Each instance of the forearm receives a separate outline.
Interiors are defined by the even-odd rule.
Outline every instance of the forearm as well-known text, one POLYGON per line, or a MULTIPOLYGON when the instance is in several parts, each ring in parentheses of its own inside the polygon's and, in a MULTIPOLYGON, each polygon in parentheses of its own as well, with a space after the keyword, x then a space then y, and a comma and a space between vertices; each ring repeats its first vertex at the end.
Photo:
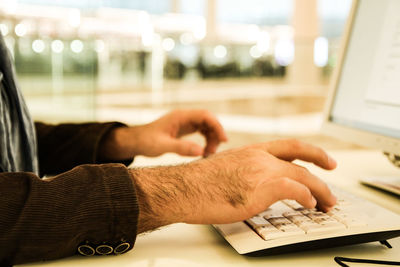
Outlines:
MULTIPOLYGON (((169 166, 149 168, 136 168, 131 170, 135 182, 139 206, 138 233, 150 231, 169 224, 182 222, 184 223, 203 224, 222 223, 241 220, 229 216, 231 210, 239 209, 244 205, 247 200, 246 191, 249 187, 238 177, 227 173, 223 173, 223 168, 209 159, 202 159, 191 163, 174 166, 169 166), (228 211, 225 216, 223 211, 228 211)), ((238 168, 236 175, 240 175, 241 168, 238 168)))

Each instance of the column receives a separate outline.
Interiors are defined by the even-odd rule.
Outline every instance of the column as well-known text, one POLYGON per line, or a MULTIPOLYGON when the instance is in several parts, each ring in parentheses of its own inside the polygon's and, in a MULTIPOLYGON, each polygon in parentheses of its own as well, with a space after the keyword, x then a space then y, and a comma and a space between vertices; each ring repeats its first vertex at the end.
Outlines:
POLYGON ((292 24, 294 31, 295 54, 293 63, 288 68, 287 79, 290 84, 301 85, 318 85, 321 81, 321 71, 314 63, 314 41, 319 35, 320 30, 319 25, 318 9, 317 8, 318 0, 294 0, 292 24))
POLYGON ((170 12, 171 11, 173 13, 180 13, 180 0, 170 0, 171 8, 170 12))
POLYGON ((207 0, 207 12, 206 17, 207 29, 207 33, 206 38, 208 41, 213 40, 216 38, 217 16, 217 0, 207 0))

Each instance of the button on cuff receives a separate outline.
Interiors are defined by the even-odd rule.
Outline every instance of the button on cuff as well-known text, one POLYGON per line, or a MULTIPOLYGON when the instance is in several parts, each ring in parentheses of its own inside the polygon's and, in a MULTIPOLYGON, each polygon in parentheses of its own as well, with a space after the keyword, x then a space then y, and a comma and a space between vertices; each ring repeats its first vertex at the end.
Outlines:
POLYGON ((106 244, 103 244, 96 247, 96 253, 100 255, 107 255, 113 253, 114 249, 114 248, 106 244))
POLYGON ((123 243, 122 243, 115 247, 114 252, 114 254, 119 255, 117 254, 122 254, 128 251, 131 246, 129 243, 125 242, 123 243))
POLYGON ((94 244, 88 241, 86 241, 80 245, 79 245, 77 250, 79 254, 84 256, 103 255, 108 255, 113 254, 117 255, 122 254, 126 252, 131 249, 132 245, 124 239, 122 239, 117 243, 115 243, 110 245, 105 242, 104 242, 100 244, 94 244))
POLYGON ((96 252, 94 248, 93 248, 89 245, 85 244, 78 246, 78 251, 81 255, 86 256, 91 256, 95 255, 96 252))

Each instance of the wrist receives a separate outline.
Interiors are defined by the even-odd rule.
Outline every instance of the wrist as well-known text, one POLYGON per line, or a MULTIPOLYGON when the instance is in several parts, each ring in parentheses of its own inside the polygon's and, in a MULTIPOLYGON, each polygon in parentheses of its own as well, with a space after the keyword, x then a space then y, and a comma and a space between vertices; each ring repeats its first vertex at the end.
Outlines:
POLYGON ((139 139, 140 126, 136 126, 132 127, 119 127, 112 130, 104 139, 100 145, 99 150, 99 158, 105 160, 112 160, 114 161, 131 159, 140 153, 137 152, 138 143, 141 142, 137 140, 139 139))
POLYGON ((172 166, 168 167, 140 168, 129 169, 136 187, 137 199, 139 207, 138 233, 141 233, 153 230, 166 225, 181 222, 185 222, 189 208, 188 203, 185 198, 186 187, 186 183, 182 181, 183 177, 179 166, 172 166))

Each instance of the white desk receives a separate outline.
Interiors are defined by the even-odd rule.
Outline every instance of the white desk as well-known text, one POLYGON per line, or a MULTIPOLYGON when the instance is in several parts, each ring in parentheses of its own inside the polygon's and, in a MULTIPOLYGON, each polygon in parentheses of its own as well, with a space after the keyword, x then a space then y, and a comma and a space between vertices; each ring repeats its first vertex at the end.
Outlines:
MULTIPOLYGON (((121 256, 106 256, 86 258, 80 256, 76 256, 52 262, 29 264, 22 266, 83 266, 87 267, 96 266, 120 267, 131 266, 139 267, 144 266, 148 267, 169 266, 179 267, 200 266, 300 266, 339 266, 333 261, 334 256, 354 257, 400 261, 400 237, 389 241, 394 249, 388 249, 377 242, 315 251, 295 253, 256 258, 251 258, 237 254, 211 226, 176 224, 151 233, 139 236, 133 250, 121 256)), ((335 172, 325 172, 313 166, 307 165, 315 173, 330 183, 377 203, 400 214, 400 198, 377 191, 358 184, 357 178, 363 175, 400 175, 400 170, 391 165, 379 151, 331 151, 332 155, 338 160, 339 166, 335 172)), ((169 155, 155 159, 137 158, 134 165, 155 165, 161 163, 171 163, 180 160, 188 160, 169 155)))

